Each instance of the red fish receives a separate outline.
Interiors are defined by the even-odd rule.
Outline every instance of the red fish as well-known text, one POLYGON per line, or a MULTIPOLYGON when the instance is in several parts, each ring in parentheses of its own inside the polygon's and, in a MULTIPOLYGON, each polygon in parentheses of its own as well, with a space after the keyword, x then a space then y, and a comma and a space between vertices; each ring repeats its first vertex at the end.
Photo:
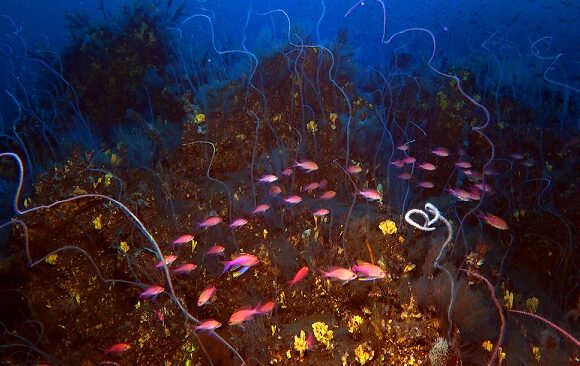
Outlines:
POLYGON ((419 183, 416 185, 422 188, 427 188, 425 189, 433 188, 434 186, 434 184, 432 182, 428 181, 424 181, 419 183))
POLYGON ((223 246, 217 245, 213 245, 206 253, 206 255, 216 255, 221 254, 224 252, 225 248, 223 246))
POLYGON ((439 147, 436 149, 431 151, 431 153, 435 154, 437 156, 441 157, 445 157, 449 156, 449 150, 443 147, 439 147))
POLYGON ((293 169, 291 168, 285 168, 281 173, 282 175, 287 177, 291 175, 292 175, 293 171, 293 169))
POLYGON ((407 145, 411 142, 407 143, 397 146, 396 148, 401 151, 408 151, 409 147, 409 145, 407 145))
POLYGON ((359 165, 349 165, 346 169, 346 171, 350 174, 357 174, 361 172, 362 170, 361 166, 359 165))
POLYGON ((257 306, 257 309, 260 314, 266 314, 272 312, 276 305, 277 304, 273 301, 269 301, 265 303, 265 304, 257 306))
POLYGON ((410 175, 412 174, 408 173, 404 172, 406 173, 402 173, 398 175, 398 179, 399 178, 403 180, 410 180, 412 176, 410 175))
POLYGON ((300 196, 294 195, 284 199, 285 202, 289 204, 297 204, 301 202, 302 202, 302 198, 300 196))
POLYGON ((313 216, 317 217, 321 217, 329 214, 331 212, 328 209, 322 208, 313 212, 313 216))
POLYGON ((407 164, 412 164, 416 162, 416 158, 409 156, 410 157, 406 157, 400 161, 402 161, 402 163, 407 164))
POLYGON ((181 245, 190 242, 194 239, 194 236, 190 234, 185 234, 172 241, 172 244, 177 245, 181 245))
POLYGON ((377 279, 382 279, 386 277, 385 273, 379 266, 360 260, 358 260, 356 265, 353 266, 352 269, 356 274, 361 281, 369 281, 377 279))
POLYGON ((190 263, 186 263, 174 269, 174 273, 179 274, 187 274, 191 272, 197 268, 197 265, 195 264, 190 263))
MULTIPOLYGON (((250 267, 255 265, 259 263, 259 260, 257 256, 250 254, 242 254, 232 257, 232 260, 222 262, 224 266, 223 274, 231 268, 235 270, 239 268, 246 268, 246 271, 250 267)), ((246 272, 244 270, 242 273, 246 272)))
POLYGON ((158 268, 162 268, 164 264, 167 266, 171 265, 177 258, 175 255, 167 255, 169 256, 165 256, 163 260, 161 260, 157 263, 155 267, 158 268))
POLYGON ((214 319, 204 319, 206 320, 201 320, 199 324, 197 326, 193 326, 192 329, 195 331, 213 331, 216 329, 220 328, 222 324, 218 321, 214 319))
POLYGON ((392 160, 390 164, 397 167, 398 168, 402 168, 404 166, 404 162, 401 160, 392 160))
POLYGON ((104 353, 105 355, 114 354, 120 354, 127 351, 127 350, 131 349, 131 345, 126 343, 120 343, 112 346, 105 350, 104 353))
POLYGON ((468 162, 464 161, 459 161, 455 163, 455 166, 459 168, 466 169, 470 169, 472 166, 472 164, 468 162))
POLYGON ((309 173, 311 172, 319 169, 319 167, 315 162, 309 161, 302 161, 300 162, 296 162, 294 163, 294 167, 298 167, 305 171, 305 172, 309 173))
POLYGON ((153 285, 144 291, 140 293, 139 298, 140 299, 154 298, 165 290, 164 289, 163 287, 157 285, 153 285))
POLYGON ((319 198, 323 200, 329 200, 335 197, 336 196, 336 192, 331 190, 324 192, 319 198))
POLYGON ((467 191, 463 189, 457 188, 453 189, 448 189, 448 192, 453 196, 457 198, 458 200, 463 201, 469 201, 471 197, 470 193, 467 191))
POLYGON ((357 276, 351 269, 338 267, 330 267, 328 272, 322 271, 324 270, 319 270, 323 278, 328 278, 334 280, 343 281, 343 283, 349 282, 357 278, 357 276))
POLYGON ((282 190, 279 186, 275 185, 271 185, 273 186, 270 186, 269 191, 270 196, 274 197, 281 193, 282 191, 282 190))
POLYGON ((261 314, 261 313, 256 306, 256 308, 252 308, 249 306, 244 306, 235 311, 231 316, 228 322, 229 325, 240 325, 244 322, 251 319, 253 316, 257 314, 261 314))
POLYGON ((207 304, 214 295, 216 291, 216 287, 213 285, 209 285, 201 292, 199 298, 198 296, 197 306, 199 307, 204 305, 207 304))
POLYGON ((222 220, 220 217, 216 216, 214 216, 207 218, 207 219, 200 223, 198 223, 198 226, 201 228, 207 228, 215 226, 222 222, 222 220))
POLYGON ((426 162, 419 164, 418 167, 424 170, 431 171, 432 171, 436 170, 436 166, 434 164, 427 162, 426 162))
POLYGON ((366 189, 366 190, 358 192, 359 195, 370 201, 382 200, 382 196, 377 190, 373 189, 366 189))
POLYGON ((257 181, 260 183, 272 183, 278 180, 278 178, 276 175, 268 174, 269 175, 264 175, 260 178, 257 181))
POLYGON ((255 215, 263 213, 267 211, 270 207, 270 205, 268 204, 260 204, 252 211, 252 215, 255 215))
POLYGON ((505 220, 499 217, 492 214, 486 213, 482 213, 478 216, 482 219, 488 224, 500 230, 507 230, 510 228, 509 227, 505 220))
POLYGON ((304 191, 311 192, 319 188, 319 183, 317 182, 312 182, 303 187, 301 191, 304 192, 304 191))
POLYGON ((301 281, 307 276, 309 271, 308 267, 305 266, 300 269, 297 272, 292 279, 288 283, 289 287, 291 287, 295 285, 301 281))
POLYGON ((246 219, 242 218, 237 218, 239 219, 235 219, 231 224, 230 222, 229 227, 232 229, 236 229, 241 227, 248 223, 248 222, 246 219))

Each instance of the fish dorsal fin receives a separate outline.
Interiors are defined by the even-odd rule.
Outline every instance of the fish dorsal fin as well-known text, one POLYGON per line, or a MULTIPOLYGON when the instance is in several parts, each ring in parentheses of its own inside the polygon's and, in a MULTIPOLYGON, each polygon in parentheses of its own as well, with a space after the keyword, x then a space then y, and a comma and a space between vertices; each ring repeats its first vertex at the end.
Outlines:
POLYGON ((250 310, 251 310, 254 308, 250 305, 246 305, 242 306, 236 310, 236 312, 250 310))
POLYGON ((356 262, 358 266, 369 265, 371 265, 371 263, 364 261, 360 259, 359 258, 356 262))
POLYGON ((344 270, 345 268, 337 266, 331 266, 328 268, 328 272, 332 272, 338 270, 344 270))

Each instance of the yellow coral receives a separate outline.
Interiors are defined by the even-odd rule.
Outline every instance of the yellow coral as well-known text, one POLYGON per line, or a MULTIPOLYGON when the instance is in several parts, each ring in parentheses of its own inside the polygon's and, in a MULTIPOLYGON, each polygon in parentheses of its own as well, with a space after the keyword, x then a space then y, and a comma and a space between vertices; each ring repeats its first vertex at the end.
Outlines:
POLYGON ((305 331, 301 330, 300 332, 300 336, 294 336, 294 349, 299 352, 300 355, 300 359, 302 359, 306 350, 308 349, 308 348, 305 331))
POLYGON ((55 253, 53 253, 45 258, 45 262, 52 265, 56 264, 58 257, 59 256, 55 253))
POLYGON ((315 121, 314 120, 310 120, 312 121, 308 122, 307 127, 310 132, 314 134, 317 130, 317 125, 315 121))
POLYGON ((393 221, 389 220, 384 220, 386 221, 382 221, 379 225, 379 229, 382 231, 383 235, 391 235, 397 233, 397 229, 396 225, 393 221))
POLYGON ((314 333, 314 335, 317 341, 325 345, 328 350, 333 348, 332 342, 333 338, 333 331, 328 329, 328 325, 322 322, 317 322, 312 324, 312 328, 314 333))
POLYGON ((526 300, 526 306, 531 313, 536 313, 538 310, 539 303, 539 299, 535 297, 531 297, 526 300))
POLYGON ((98 230, 102 229, 101 215, 98 215, 93 221, 94 227, 97 231, 98 230))
POLYGON ((206 117, 205 114, 201 113, 199 113, 195 115, 195 122, 196 124, 200 124, 206 121, 206 117))
POLYGON ((362 325, 364 321, 362 317, 358 315, 355 315, 351 317, 348 322, 348 329, 349 333, 353 333, 359 330, 360 326, 362 325))
POLYGON ((369 361, 371 361, 374 356, 374 351, 365 343, 361 344, 359 344, 355 349, 354 351, 355 355, 355 359, 360 365, 364 365, 369 361))
POLYGON ((129 250, 129 246, 126 241, 121 241, 119 244, 119 248, 122 252, 127 253, 129 250))

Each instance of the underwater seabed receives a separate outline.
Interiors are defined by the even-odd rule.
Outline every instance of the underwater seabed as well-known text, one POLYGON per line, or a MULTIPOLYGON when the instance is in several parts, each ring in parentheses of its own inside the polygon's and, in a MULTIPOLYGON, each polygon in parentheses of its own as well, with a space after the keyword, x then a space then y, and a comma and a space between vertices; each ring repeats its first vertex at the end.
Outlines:
MULTIPOLYGON (((579 135, 567 116, 578 114, 576 89, 545 74, 541 91, 527 78, 515 78, 512 85, 493 66, 512 61, 499 55, 473 53, 471 61, 458 69, 437 61, 435 35, 425 28, 411 28, 382 39, 390 62, 381 69, 360 70, 346 31, 324 46, 310 40, 290 37, 291 20, 283 10, 249 13, 248 21, 278 22, 271 53, 257 56, 248 48, 228 51, 217 46, 211 17, 202 13, 187 17, 163 2, 152 2, 160 7, 128 7, 105 23, 93 25, 81 16, 71 18, 73 41, 62 57, 51 53, 22 56, 15 43, 3 42, 2 55, 12 71, 1 74, 8 85, 2 100, 2 151, 0 158, 6 217, 0 228, 7 238, 0 264, 0 357, 6 364, 95 365, 486 365, 570 365, 579 363, 578 323, 580 304, 576 222, 580 220, 577 198, 579 135), (205 26, 208 48, 199 56, 182 32, 193 24, 205 26), (28 79, 10 79, 21 71, 28 79)), ((544 57, 541 38, 526 57, 544 57)), ((356 4, 345 16, 368 9, 356 4)))

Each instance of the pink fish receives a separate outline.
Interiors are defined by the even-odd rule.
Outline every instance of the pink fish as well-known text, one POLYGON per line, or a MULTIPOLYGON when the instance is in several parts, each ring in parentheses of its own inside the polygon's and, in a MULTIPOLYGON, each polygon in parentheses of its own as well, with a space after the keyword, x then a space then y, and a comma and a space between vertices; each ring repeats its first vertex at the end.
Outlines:
POLYGON ((401 160, 392 160, 390 164, 398 168, 402 168, 403 167, 405 163, 401 160))
POLYGON ((214 330, 219 328, 222 324, 216 320, 212 319, 204 319, 206 320, 201 320, 199 324, 197 326, 193 326, 192 329, 195 331, 214 331, 214 330))
POLYGON ((527 159, 529 160, 526 160, 522 162, 521 161, 521 165, 527 167, 531 167, 535 165, 535 162, 531 159, 527 159))
POLYGON ((313 212, 313 216, 317 217, 321 217, 329 214, 330 211, 328 209, 322 208, 313 212))
POLYGON ((288 283, 289 287, 291 287, 295 285, 301 281, 307 276, 309 271, 308 267, 305 266, 300 269, 297 272, 292 279, 288 283))
POLYGON ((468 191, 470 200, 477 201, 481 199, 481 193, 474 187, 472 185, 468 191))
POLYGON ((402 173, 397 176, 399 178, 403 180, 410 180, 412 176, 410 175, 412 174, 408 173, 404 172, 406 173, 402 173))
POLYGON ((270 207, 270 205, 268 204, 260 204, 252 211, 252 215, 262 214, 263 213, 267 211, 270 207))
POLYGON ((410 157, 405 157, 405 158, 401 160, 404 164, 412 164, 416 162, 416 158, 409 156, 410 157))
POLYGON ((223 253, 225 249, 223 246, 217 245, 213 245, 206 253, 206 255, 218 255, 223 253))
POLYGON ((355 272, 358 277, 360 281, 369 281, 377 279, 382 279, 386 277, 385 273, 379 266, 360 260, 358 260, 356 265, 352 266, 352 271, 355 272))
POLYGON ((236 270, 241 267, 245 267, 246 269, 259 263, 259 259, 255 255, 249 254, 240 254, 232 257, 231 261, 224 261, 221 263, 225 265, 222 273, 224 273, 230 269, 236 270))
POLYGON ((335 197, 336 196, 336 192, 331 190, 324 192, 319 198, 323 200, 329 200, 335 197))
POLYGON ((359 195, 370 201, 378 201, 382 200, 382 196, 381 195, 377 190, 373 189, 366 189, 366 190, 358 192, 359 195))
POLYGON ((285 202, 289 204, 297 204, 301 202, 302 202, 302 198, 300 196, 294 195, 284 199, 285 202))
POLYGON ((241 227, 248 223, 248 222, 246 219, 242 218, 237 218, 239 219, 235 219, 231 224, 230 222, 229 227, 232 229, 236 229, 241 227))
POLYGON ((278 180, 278 178, 276 175, 268 174, 269 175, 264 175, 258 179, 258 182, 261 183, 272 183, 278 180))
POLYGON ((304 192, 304 191, 311 192, 319 188, 319 183, 317 182, 312 182, 303 187, 301 191, 304 192))
POLYGON ((120 354, 127 351, 127 350, 131 349, 131 345, 126 343, 120 343, 112 346, 105 350, 104 353, 105 355, 114 354, 120 354))
POLYGON ((470 169, 472 166, 472 164, 468 162, 464 161, 459 161, 455 163, 455 166, 459 168, 466 169, 470 169))
POLYGON ((302 161, 300 162, 296 162, 294 163, 294 167, 298 167, 305 171, 305 172, 309 173, 311 172, 319 169, 319 167, 315 162, 309 161, 302 161))
POLYGON ((432 182, 428 181, 423 181, 419 183, 418 182, 417 186, 423 188, 429 189, 434 187, 434 184, 432 182))
POLYGON ((154 298, 165 290, 164 289, 163 287, 157 285, 153 285, 144 291, 140 293, 139 298, 140 299, 154 298))
POLYGON ((204 305, 207 304, 214 295, 216 291, 216 287, 213 285, 208 285, 200 294, 197 302, 197 306, 199 307, 204 305))
POLYGON ((274 197, 281 193, 282 191, 282 189, 277 185, 271 185, 269 189, 269 195, 273 197, 274 197))
POLYGON ((198 226, 201 228, 207 228, 215 226, 222 222, 222 220, 220 217, 216 216, 214 216, 207 218, 207 219, 200 223, 198 223, 198 226))
POLYGON ((349 165, 346 169, 346 171, 350 174, 357 174, 361 172, 362 170, 361 166, 359 165, 349 165))
POLYGON ((436 149, 431 151, 431 153, 435 154, 437 156, 441 157, 445 157, 449 156, 449 150, 443 147, 439 147, 436 149))
POLYGON ((506 221, 499 217, 488 213, 482 213, 478 216, 482 219, 488 224, 500 230, 508 230, 509 228, 508 223, 507 225, 506 221))
POLYGON ((273 301, 269 301, 262 305, 259 305, 256 307, 259 313, 262 314, 266 314, 272 312, 276 305, 277 304, 273 301))
POLYGON ((185 234, 172 241, 172 244, 177 245, 181 245, 190 242, 194 239, 194 236, 190 234, 185 234))
POLYGON ((239 325, 244 322, 250 319, 255 315, 257 314, 261 314, 261 313, 256 306, 256 308, 252 308, 249 306, 244 306, 235 311, 231 316, 228 322, 229 325, 239 325))
POLYGON ((406 151, 410 148, 409 147, 408 143, 407 143, 400 145, 395 148, 399 150, 402 151, 406 151))
POLYGON ((287 177, 292 175, 293 171, 293 169, 291 168, 285 168, 281 173, 282 175, 287 177))
POLYGON ((166 266, 170 266, 177 258, 177 256, 173 255, 167 255, 169 256, 165 256, 164 259, 159 261, 155 266, 157 268, 161 268, 165 264, 166 266))
POLYGON ((329 278, 330 280, 334 280, 343 281, 343 283, 349 282, 357 278, 357 276, 351 269, 338 267, 330 267, 328 272, 321 270, 318 271, 322 274, 322 278, 329 278))
POLYGON ((471 198, 471 196, 469 192, 463 189, 457 188, 453 189, 448 189, 448 191, 450 194, 456 198, 461 201, 469 201, 471 198))
POLYGON ((512 159, 520 160, 524 158, 524 156, 522 154, 518 153, 514 153, 510 154, 510 157, 514 158, 512 159))
POLYGON ((427 162, 426 162, 419 164, 418 167, 424 170, 431 171, 432 171, 436 170, 436 166, 434 164, 427 162))
POLYGON ((181 265, 174 269, 174 273, 179 274, 186 274, 191 272, 197 268, 197 264, 188 263, 181 265))
POLYGON ((324 179, 319 182, 319 187, 317 188, 321 189, 325 189, 328 183, 329 182, 325 179, 324 179))

